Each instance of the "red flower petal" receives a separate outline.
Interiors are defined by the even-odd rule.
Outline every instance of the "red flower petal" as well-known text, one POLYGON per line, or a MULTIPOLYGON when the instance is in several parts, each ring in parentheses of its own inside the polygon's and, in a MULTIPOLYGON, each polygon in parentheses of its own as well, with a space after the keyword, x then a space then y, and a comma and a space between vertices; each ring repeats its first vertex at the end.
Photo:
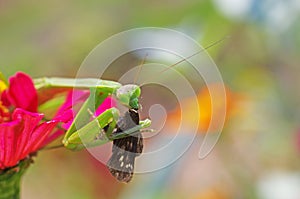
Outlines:
POLYGON ((58 138, 65 133, 65 131, 60 129, 56 131, 47 137, 42 145, 45 146, 58 138))
MULTIPOLYGON (((60 115, 63 115, 66 110, 74 110, 72 113, 72 117, 73 117, 74 117, 76 113, 75 113, 74 107, 81 103, 82 103, 87 99, 89 95, 89 91, 75 90, 73 90, 69 92, 65 101, 63 105, 61 106, 56 115, 56 117, 60 115)), ((69 119, 71 120, 64 122, 66 123, 61 126, 65 129, 67 129, 71 126, 72 122, 72 118, 69 119)))
POLYGON ((0 123, 0 160, 1 164, 0 165, 0 169, 5 169, 3 168, 14 166, 21 160, 25 158, 28 154, 23 153, 24 149, 28 143, 28 141, 30 138, 33 130, 40 121, 44 115, 40 114, 32 113, 25 111, 21 109, 16 109, 13 114, 11 122, 0 123))
POLYGON ((22 129, 20 127, 20 122, 18 121, 13 121, 15 122, 4 123, 0 124, 0 149, 1 147, 0 154, 0 161, 1 163, 0 168, 3 169, 6 167, 12 166, 16 165, 11 162, 11 158, 14 158, 15 150, 14 152, 16 145, 15 147, 14 138, 14 134, 18 129, 22 129))
POLYGON ((71 119, 72 117, 72 111, 70 110, 68 111, 67 111, 63 114, 59 116, 58 116, 52 120, 41 124, 36 127, 33 132, 30 139, 28 144, 25 150, 23 151, 26 153, 30 153, 35 151, 41 148, 47 144, 45 141, 50 135, 53 130, 57 125, 57 124, 61 122, 65 122, 71 119))
POLYGON ((17 118, 21 118, 22 126, 22 130, 20 134, 16 138, 17 149, 15 155, 15 161, 17 161, 25 158, 28 154, 26 154, 25 149, 28 145, 30 143, 29 140, 31 139, 32 133, 36 127, 42 119, 43 118, 43 114, 33 113, 20 109, 16 109, 13 114, 13 119, 17 118))
MULTIPOLYGON (((62 126, 69 123, 70 122, 72 122, 73 116, 73 112, 70 108, 70 110, 68 110, 63 113, 60 113, 62 114, 57 116, 53 119, 56 120, 57 122, 61 122, 63 123, 62 126)), ((44 141, 42 144, 42 146, 44 146, 50 143, 56 139, 60 136, 64 134, 66 132, 63 130, 58 130, 48 136, 44 141)))
POLYGON ((43 123, 38 126, 34 131, 28 145, 28 148, 25 149, 25 152, 28 153, 28 152, 30 153, 35 151, 43 147, 44 146, 43 144, 45 140, 49 135, 55 127, 56 126, 58 122, 52 121, 48 121, 50 122, 43 123))
POLYGON ((61 106, 56 115, 59 115, 66 110, 68 110, 74 108, 73 106, 74 106, 85 101, 89 96, 89 91, 77 90, 73 90, 69 92, 65 101, 63 105, 61 106))
POLYGON ((8 90, 7 89, 3 91, 0 96, 0 100, 1 100, 3 105, 6 106, 10 106, 11 104, 9 100, 8 99, 8 90))
POLYGON ((7 95, 9 102, 16 107, 21 108, 25 110, 33 112, 37 112, 38 101, 36 89, 35 88, 31 78, 28 75, 21 72, 17 72, 15 76, 12 76, 9 80, 10 83, 7 95))

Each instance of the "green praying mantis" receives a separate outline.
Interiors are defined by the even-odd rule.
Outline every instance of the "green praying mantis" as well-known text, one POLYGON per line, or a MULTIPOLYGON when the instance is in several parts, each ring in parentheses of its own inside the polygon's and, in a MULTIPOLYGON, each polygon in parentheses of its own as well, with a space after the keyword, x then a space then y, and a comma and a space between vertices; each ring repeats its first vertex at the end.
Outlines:
POLYGON ((134 84, 122 85, 120 83, 112 81, 96 79, 77 79, 55 78, 43 78, 34 80, 37 89, 41 88, 58 87, 68 87, 78 89, 90 89, 90 95, 80 109, 66 133, 62 141, 65 148, 72 150, 79 150, 88 147, 100 146, 109 142, 113 141, 112 155, 107 164, 107 166, 114 177, 121 182, 128 182, 132 179, 134 167, 135 157, 141 154, 143 149, 143 139, 141 134, 141 130, 150 126, 152 122, 148 119, 140 121, 138 112, 139 106, 139 97, 141 93, 140 87, 134 84), (94 113, 96 109, 107 97, 112 95, 114 95, 116 100, 128 108, 128 111, 121 117, 118 109, 114 107, 106 110, 95 118, 93 112, 94 113), (91 115, 94 119, 91 121, 91 115))
POLYGON ((120 83, 108 80, 95 79, 91 78, 74 79, 70 78, 49 78, 44 78, 35 79, 35 85, 37 89, 44 88, 58 87, 80 89, 90 89, 90 95, 84 103, 74 119, 74 120, 70 128, 66 132, 62 142, 66 148, 74 151, 89 147, 97 146, 105 144, 115 139, 119 139, 135 133, 140 130, 148 127, 151 125, 151 121, 147 119, 140 121, 136 127, 127 130, 117 135, 113 135, 112 133, 117 124, 117 122, 120 117, 120 113, 118 109, 113 107, 113 108, 108 109, 90 121, 91 115, 100 104, 109 96, 113 95, 118 102, 130 109, 139 109, 139 97, 141 93, 140 87, 134 84, 122 85, 120 83), (109 125, 109 128, 104 133, 106 135, 99 139, 99 131, 109 125))

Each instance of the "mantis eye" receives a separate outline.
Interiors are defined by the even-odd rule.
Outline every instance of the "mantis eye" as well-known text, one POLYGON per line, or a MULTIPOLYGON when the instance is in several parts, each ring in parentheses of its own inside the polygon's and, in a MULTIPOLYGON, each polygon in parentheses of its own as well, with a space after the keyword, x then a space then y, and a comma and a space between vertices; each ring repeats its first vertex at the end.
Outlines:
POLYGON ((141 92, 139 86, 131 84, 130 84, 120 87, 116 92, 116 96, 121 103, 126 106, 130 108, 138 109, 138 97, 140 96, 141 92))

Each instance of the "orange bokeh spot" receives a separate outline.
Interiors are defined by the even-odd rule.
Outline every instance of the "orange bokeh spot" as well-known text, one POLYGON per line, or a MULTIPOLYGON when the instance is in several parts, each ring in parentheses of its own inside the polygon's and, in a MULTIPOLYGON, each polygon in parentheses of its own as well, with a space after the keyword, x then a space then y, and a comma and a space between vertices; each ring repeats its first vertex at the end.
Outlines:
POLYGON ((232 197, 229 197, 229 194, 222 190, 215 188, 210 188, 201 193, 196 197, 194 198, 197 199, 228 199, 232 197))
MULTIPOLYGON (((198 132, 202 133, 206 133, 209 127, 210 132, 217 131, 222 125, 224 116, 226 122, 227 121, 233 109, 234 109, 235 103, 238 100, 239 96, 231 91, 228 87, 225 87, 226 96, 224 96, 224 86, 220 84, 213 84, 204 87, 197 95, 196 98, 198 105, 199 111, 198 132), (208 87, 215 92, 212 98, 208 88, 208 87), (214 119, 214 123, 211 124, 211 119, 213 115, 214 119), (224 108, 226 114, 224 115, 224 108), (226 101, 225 104, 224 97, 226 101)), ((194 118, 198 112, 195 110, 195 106, 191 104, 195 101, 195 98, 189 98, 181 102, 185 106, 184 110, 180 110, 180 107, 177 107, 173 112, 169 113, 168 120, 172 125, 177 126, 181 118, 181 114, 185 114, 189 119, 190 118, 189 122, 195 122, 194 118)))

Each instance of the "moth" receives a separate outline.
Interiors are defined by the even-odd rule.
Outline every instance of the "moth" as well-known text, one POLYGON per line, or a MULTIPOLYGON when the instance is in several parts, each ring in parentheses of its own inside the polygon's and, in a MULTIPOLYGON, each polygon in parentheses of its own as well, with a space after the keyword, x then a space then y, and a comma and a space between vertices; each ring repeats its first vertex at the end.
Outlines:
MULTIPOLYGON (((110 158, 107 163, 107 166, 110 172, 118 181, 127 183, 131 181, 134 172, 135 158, 141 154, 143 149, 143 140, 141 132, 137 131, 134 135, 126 136, 128 137, 113 140, 112 154, 110 158)), ((132 128, 139 124, 140 119, 139 116, 138 109, 131 108, 125 112, 124 116, 121 116, 118 121, 116 128, 113 134, 118 134, 124 131, 132 128)))

